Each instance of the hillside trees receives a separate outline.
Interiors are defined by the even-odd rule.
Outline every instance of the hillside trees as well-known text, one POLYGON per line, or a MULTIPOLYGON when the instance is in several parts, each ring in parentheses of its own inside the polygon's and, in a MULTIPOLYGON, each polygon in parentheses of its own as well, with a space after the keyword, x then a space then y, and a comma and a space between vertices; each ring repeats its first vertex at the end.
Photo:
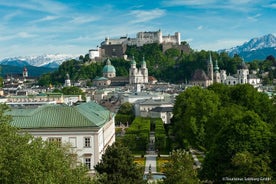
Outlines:
MULTIPOLYGON (((134 57, 137 63, 137 67, 141 67, 140 66, 144 56, 148 67, 149 75, 153 76, 160 81, 175 83, 184 83, 190 80, 193 74, 196 69, 202 69, 206 71, 207 62, 211 53, 213 61, 217 60, 220 68, 228 72, 226 73, 235 74, 238 68, 242 62, 242 58, 237 55, 233 57, 229 57, 227 53, 223 52, 219 53, 215 52, 200 50, 202 51, 191 51, 188 53, 182 53, 177 49, 171 48, 163 52, 161 44, 154 43, 152 44, 147 44, 141 47, 133 46, 128 46, 125 54, 127 54, 129 58, 134 57)), ((57 85, 63 84, 67 72, 70 76, 70 79, 74 81, 82 79, 88 79, 93 80, 97 76, 102 76, 102 70, 105 64, 105 61, 94 63, 89 63, 89 60, 86 55, 85 57, 81 56, 79 60, 72 59, 65 62, 54 72, 47 77, 48 73, 39 80, 39 84, 46 86, 50 84, 57 85)), ((129 66, 130 68, 130 62, 120 58, 111 58, 111 62, 116 69, 116 76, 128 76, 129 66)), ((273 58, 269 57, 264 63, 259 65, 263 72, 270 70, 271 66, 274 66, 273 58)), ((275 73, 271 72, 270 71, 272 77, 275 73)))

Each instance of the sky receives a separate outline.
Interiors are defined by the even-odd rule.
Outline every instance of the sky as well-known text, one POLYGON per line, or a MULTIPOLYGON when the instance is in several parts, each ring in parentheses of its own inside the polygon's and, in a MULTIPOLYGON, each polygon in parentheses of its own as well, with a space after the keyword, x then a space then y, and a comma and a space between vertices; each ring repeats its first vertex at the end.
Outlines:
POLYGON ((89 49, 95 49, 107 37, 114 38, 118 38, 126 35, 134 39, 137 32, 146 31, 157 31, 160 29, 164 35, 172 35, 176 32, 181 32, 181 41, 187 41, 192 49, 197 50, 216 50, 233 47, 244 43, 252 38, 262 36, 271 33, 276 35, 276 0, 161 0, 23 0, 0 0, 0 59, 19 56, 36 56, 46 54, 60 54, 85 55, 89 49))

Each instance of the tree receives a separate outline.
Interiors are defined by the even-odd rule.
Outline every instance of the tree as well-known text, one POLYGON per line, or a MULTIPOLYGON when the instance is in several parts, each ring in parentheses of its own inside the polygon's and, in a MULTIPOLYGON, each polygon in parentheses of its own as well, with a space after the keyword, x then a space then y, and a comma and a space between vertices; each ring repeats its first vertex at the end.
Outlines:
POLYGON ((122 123, 126 125, 127 124, 129 124, 134 120, 135 116, 134 112, 134 108, 133 104, 129 103, 130 102, 126 102, 122 104, 119 109, 117 113, 115 118, 116 124, 118 124, 122 123))
POLYGON ((240 84, 230 88, 230 96, 231 102, 242 106, 247 108, 249 110, 253 111, 259 115, 262 119, 264 121, 268 123, 272 123, 276 121, 276 117, 275 108, 272 107, 275 106, 266 94, 258 92, 252 85, 248 84, 240 84))
POLYGON ((115 143, 114 144, 108 147, 102 157, 102 160, 95 166, 95 170, 101 175, 105 175, 107 177, 101 177, 99 178, 99 182, 103 184, 107 183, 112 184, 139 184, 144 183, 143 179, 143 173, 137 166, 134 162, 133 156, 132 156, 130 151, 125 147, 124 148, 121 144, 115 143))
POLYGON ((66 87, 62 88, 62 93, 65 95, 81 95, 83 100, 85 99, 85 94, 79 87, 73 86, 71 87, 66 87))
POLYGON ((181 148, 186 146, 184 142, 188 141, 189 144, 197 147, 206 145, 205 136, 206 134, 205 129, 205 125, 209 118, 214 116, 218 110, 220 103, 219 97, 212 91, 198 87, 189 88, 177 96, 173 112, 174 116, 173 125, 174 133, 176 137, 176 142, 177 140, 181 148))
POLYGON ((170 157, 170 161, 166 164, 164 169, 164 173, 166 177, 164 180, 164 184, 197 184, 199 183, 199 179, 197 177, 197 172, 193 167, 193 160, 189 154, 189 153, 183 150, 174 150, 171 155, 170 157))
POLYGON ((35 138, 29 134, 9 125, 10 117, 3 114, 7 107, 3 105, 0 105, 0 146, 0 183, 8 183, 21 184, 32 183, 36 184, 45 183, 51 183, 55 184, 64 183, 74 183, 78 184, 91 182, 90 178, 87 174, 87 168, 83 166, 78 166, 74 156, 70 151, 68 147, 60 146, 57 144, 42 141, 42 138, 35 138))
POLYGON ((128 102, 124 102, 126 103, 123 103, 120 107, 118 112, 119 114, 130 115, 134 115, 134 109, 133 104, 132 104, 128 102))
POLYGON ((251 111, 242 111, 238 115, 231 118, 231 116, 228 117, 228 124, 221 128, 215 136, 214 143, 207 154, 203 164, 203 168, 200 174, 202 179, 209 180, 217 182, 221 182, 224 176, 233 177, 241 176, 243 177, 254 177, 254 178, 262 176, 271 177, 272 173, 270 167, 271 157, 270 159, 269 149, 271 145, 271 138, 272 138, 270 126, 266 123, 262 121, 260 117, 255 113, 251 111))

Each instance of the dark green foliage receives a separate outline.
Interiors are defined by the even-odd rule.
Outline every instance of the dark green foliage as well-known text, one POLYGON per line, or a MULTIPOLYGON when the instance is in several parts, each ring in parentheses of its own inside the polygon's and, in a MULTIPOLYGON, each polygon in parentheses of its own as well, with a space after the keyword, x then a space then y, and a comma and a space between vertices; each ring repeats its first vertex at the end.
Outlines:
POLYGON ((226 86, 222 84, 215 84, 206 89, 194 88, 188 89, 179 95, 176 100, 174 108, 173 130, 178 146, 185 148, 190 145, 207 150, 207 154, 203 164, 203 168, 201 172, 201 178, 220 183, 223 177, 268 177, 275 176, 275 125, 276 107, 273 99, 269 99, 267 95, 259 92, 248 84, 232 86, 226 86))
POLYGON ((92 182, 87 174, 87 167, 80 166, 76 166, 77 161, 72 152, 70 152, 69 148, 65 146, 59 146, 55 144, 43 141, 39 138, 35 138, 30 135, 23 132, 16 128, 9 125, 10 118, 2 114, 7 108, 5 105, 0 105, 1 112, 0 113, 0 154, 0 183, 7 184, 5 183, 21 184, 34 183, 32 184, 51 183, 55 184, 66 183, 87 184, 92 182))
POLYGON ((206 145, 205 136, 206 134, 205 129, 205 125, 209 118, 216 114, 220 105, 220 101, 217 95, 212 91, 198 87, 187 88, 189 89, 182 93, 177 96, 173 112, 174 114, 174 134, 178 143, 180 147, 184 147, 186 141, 193 146, 197 147, 206 145))
POLYGON ((271 170, 269 166, 271 161, 268 150, 271 142, 271 135, 270 126, 261 120, 258 115, 250 111, 241 112, 234 118, 229 117, 227 124, 220 129, 215 138, 214 143, 206 156, 201 173, 203 179, 218 181, 221 181, 223 177, 227 176, 230 177, 261 177, 259 176, 271 177, 271 170), (246 159, 244 161, 240 158, 246 159))
MULTIPOLYGON (((180 53, 180 50, 173 48, 168 49, 164 53, 162 50, 162 45, 154 43, 155 44, 147 44, 141 47, 133 46, 128 46, 126 53, 130 59, 133 55, 134 56, 138 67, 140 67, 144 56, 146 61, 149 73, 149 75, 153 76, 160 81, 163 81, 177 83, 184 83, 190 80, 195 70, 200 69, 206 70, 207 62, 211 53, 213 61, 218 60, 218 64, 220 68, 225 70, 231 74, 235 74, 239 65, 242 63, 242 59, 237 55, 232 58, 226 53, 221 53, 205 51, 191 51, 188 53, 180 53), (175 72, 176 69, 179 72, 175 72)), ((55 71, 48 76, 49 74, 40 77, 39 84, 46 86, 50 84, 57 85, 63 84, 67 73, 69 74, 72 81, 76 81, 82 79, 88 79, 92 80, 96 78, 96 76, 102 76, 102 70, 106 62, 94 63, 89 63, 90 61, 87 55, 84 57, 80 55, 80 60, 69 60, 65 62, 55 71)), ((115 67, 117 76, 128 76, 130 62, 120 58, 112 58, 110 63, 115 67)), ((263 68, 268 68, 272 65, 270 59, 267 65, 264 65, 263 68)))
MULTIPOLYGON (((46 74, 50 72, 52 72, 57 70, 57 68, 51 68, 41 67, 37 67, 29 65, 27 66, 28 72, 28 76, 33 77, 38 77, 42 75, 42 74, 46 74)), ((5 77, 7 76, 5 75, 21 75, 24 67, 20 66, 2 65, 0 65, 1 69, 0 76, 5 77)))
POLYGON ((150 120, 151 119, 147 118, 136 117, 129 127, 126 131, 126 133, 122 140, 124 145, 128 147, 132 152, 143 151, 141 152, 146 151, 147 146, 149 141, 150 125, 150 120))
POLYGON ((116 125, 120 125, 120 123, 123 123, 125 125, 129 124, 128 125, 133 121, 135 117, 132 115, 118 114, 116 114, 115 119, 115 121, 116 125))
POLYGON ((98 182, 102 184, 110 183, 111 184, 138 184, 143 183, 145 182, 141 179, 143 178, 143 173, 134 162, 134 159, 130 152, 128 148, 124 147, 121 144, 115 143, 114 144, 108 147, 102 157, 102 160, 95 166, 95 170, 100 174, 106 176, 104 177, 99 178, 98 182))
POLYGON ((236 85, 235 87, 231 88, 230 89, 230 98, 233 104, 234 103, 240 105, 244 107, 257 113, 262 119, 264 121, 268 123, 271 123, 276 121, 275 107, 273 109, 273 105, 272 102, 266 94, 258 92, 252 85, 246 84, 244 85, 236 85))
POLYGON ((158 119, 154 119, 152 120, 155 125, 155 148, 158 149, 159 152, 165 152, 167 149, 167 138, 166 133, 164 128, 164 124, 162 120, 160 118, 158 119))
POLYGON ((177 151, 172 151, 172 153, 170 157, 170 161, 166 164, 164 170, 164 175, 165 173, 166 177, 164 180, 164 184, 196 184, 200 183, 199 179, 197 177, 197 172, 193 167, 193 160, 189 154, 189 153, 183 150, 175 150, 177 151))
POLYGON ((66 87, 62 88, 61 92, 65 95, 81 95, 83 100, 85 100, 85 94, 79 87, 73 86, 71 87, 66 87))
POLYGON ((134 113, 134 109, 133 104, 132 104, 128 102, 124 103, 120 106, 120 108, 117 113, 115 119, 116 124, 119 125, 121 123, 123 123, 125 125, 130 125, 132 121, 133 121, 135 117, 134 113))

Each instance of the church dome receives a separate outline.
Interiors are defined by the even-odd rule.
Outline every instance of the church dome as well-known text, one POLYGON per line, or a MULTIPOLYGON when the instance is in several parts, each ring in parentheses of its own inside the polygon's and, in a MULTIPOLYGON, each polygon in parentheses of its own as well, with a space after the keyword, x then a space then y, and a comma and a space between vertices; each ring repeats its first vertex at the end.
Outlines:
POLYGON ((116 71, 114 66, 112 65, 110 60, 108 59, 106 64, 103 69, 103 73, 115 73, 116 71))

